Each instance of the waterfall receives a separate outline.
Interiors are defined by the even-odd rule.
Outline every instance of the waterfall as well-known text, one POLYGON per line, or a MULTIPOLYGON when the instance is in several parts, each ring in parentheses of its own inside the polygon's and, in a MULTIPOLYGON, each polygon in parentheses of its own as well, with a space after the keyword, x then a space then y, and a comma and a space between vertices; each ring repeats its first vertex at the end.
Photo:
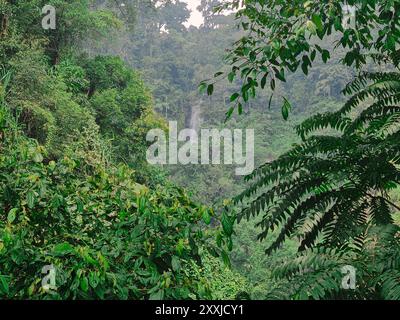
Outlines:
POLYGON ((200 125, 201 119, 201 105, 199 102, 193 105, 192 104, 190 115, 189 124, 189 128, 192 129, 193 129, 199 134, 200 125))

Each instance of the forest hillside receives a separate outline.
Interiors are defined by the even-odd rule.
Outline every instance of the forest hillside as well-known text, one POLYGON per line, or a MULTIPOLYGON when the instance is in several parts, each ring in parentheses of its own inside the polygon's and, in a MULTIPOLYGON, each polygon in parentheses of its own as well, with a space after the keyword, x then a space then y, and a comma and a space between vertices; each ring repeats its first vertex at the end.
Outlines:
MULTIPOLYGON (((199 8, 204 22, 198 27, 187 25, 191 14, 186 1, 177 0, 72 0, 0 0, 0 299, 194 299, 400 299, 399 267, 400 263, 399 119, 400 5, 397 1, 277 1, 201 0, 199 8), (254 170, 244 177, 237 174, 235 164, 150 164, 147 153, 150 149, 149 132, 161 131, 170 139, 172 122, 179 128, 254 132, 254 170), (354 9, 346 21, 344 4, 354 9), (357 281, 342 282, 355 271, 357 281)), ((214 155, 211 145, 203 153, 214 155)))

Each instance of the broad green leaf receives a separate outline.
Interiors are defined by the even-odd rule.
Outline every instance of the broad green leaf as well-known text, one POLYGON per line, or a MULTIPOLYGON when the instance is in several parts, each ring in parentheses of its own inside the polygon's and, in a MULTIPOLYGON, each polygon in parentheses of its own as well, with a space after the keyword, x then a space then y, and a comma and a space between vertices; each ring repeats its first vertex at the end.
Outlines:
POLYGON ((328 50, 323 50, 322 53, 322 58, 324 63, 326 63, 330 58, 330 54, 328 50))
POLYGON ((10 281, 9 277, 4 275, 0 275, 0 292, 4 293, 7 296, 9 293, 9 281, 10 281))
POLYGON ((233 249, 233 244, 232 237, 229 237, 227 241, 227 247, 229 251, 232 251, 233 249))
POLYGON ((77 198, 76 203, 77 207, 77 211, 81 213, 83 213, 84 209, 84 205, 82 201, 80 200, 82 199, 77 198))
POLYGON ((225 265, 228 267, 231 267, 231 262, 228 254, 224 251, 222 251, 221 254, 221 256, 225 265))
POLYGON ((43 157, 41 153, 37 151, 33 154, 32 160, 33 158, 33 161, 37 163, 41 163, 43 161, 43 157))
POLYGON ((206 209, 203 211, 202 218, 205 224, 209 225, 211 222, 211 215, 210 215, 208 210, 206 209))
POLYGON ((66 242, 64 242, 56 245, 53 250, 53 253, 61 255, 73 252, 74 250, 73 246, 66 242))
POLYGON ((163 300, 164 298, 164 290, 160 290, 150 295, 149 300, 163 300))
POLYGON ((214 90, 214 86, 213 84, 209 84, 207 88, 207 95, 210 96, 212 95, 214 90))
POLYGON ((183 239, 179 239, 179 240, 176 246, 176 252, 179 254, 177 255, 182 255, 185 245, 184 246, 184 241, 183 239))
POLYGON ((173 271, 177 272, 178 271, 180 270, 181 266, 181 264, 179 258, 177 256, 173 256, 171 262, 172 267, 173 271))
POLYGON ((282 115, 285 121, 286 120, 287 120, 292 107, 291 106, 291 105, 287 99, 285 98, 284 97, 284 102, 282 106, 282 115))
POLYGON ((237 93, 232 94, 232 96, 230 98, 230 102, 232 102, 236 100, 239 96, 239 93, 235 92, 237 93))
POLYGON ((233 232, 233 223, 234 221, 229 216, 224 213, 222 216, 221 221, 222 226, 225 233, 229 236, 231 236, 233 232))
POLYGON ((238 113, 240 116, 243 112, 243 107, 242 103, 238 103, 238 113))
POLYGON ((14 222, 16 218, 16 216, 18 209, 16 208, 14 208, 10 210, 8 214, 7 219, 8 223, 10 223, 10 224, 14 222))
POLYGON ((312 34, 316 34, 317 28, 317 27, 313 21, 309 20, 308 22, 307 20, 306 26, 308 31, 312 34))
POLYGON ((264 89, 266 84, 268 74, 266 74, 262 77, 261 82, 261 88, 264 89))
POLYGON ((94 272, 90 272, 88 280, 89 280, 89 283, 92 288, 96 288, 98 285, 100 281, 100 279, 98 275, 94 272))
POLYGON ((229 108, 225 115, 226 115, 225 120, 226 121, 230 119, 233 113, 234 109, 233 105, 232 107, 229 108))
POLYGON ((36 196, 34 192, 34 191, 31 190, 27 192, 26 199, 27 203, 29 208, 31 209, 35 206, 36 196))
POLYGON ((286 82, 285 73, 283 67, 280 71, 275 73, 276 78, 282 81, 282 82, 286 82))
POLYGON ((87 292, 89 288, 89 284, 88 279, 86 276, 83 276, 80 281, 80 285, 81 289, 85 292, 87 292))
POLYGON ((230 72, 228 75, 228 80, 231 84, 232 83, 235 77, 235 73, 234 72, 230 72))
POLYGON ((206 91, 207 85, 206 83, 201 83, 198 87, 199 92, 202 94, 206 91))
POLYGON ((318 30, 322 31, 323 29, 323 25, 322 20, 320 16, 316 14, 313 14, 312 19, 312 21, 315 25, 318 30))

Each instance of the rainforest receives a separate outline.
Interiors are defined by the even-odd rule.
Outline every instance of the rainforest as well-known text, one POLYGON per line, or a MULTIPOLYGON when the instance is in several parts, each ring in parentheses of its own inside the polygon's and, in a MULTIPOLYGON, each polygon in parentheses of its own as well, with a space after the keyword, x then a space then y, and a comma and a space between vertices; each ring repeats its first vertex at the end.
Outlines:
MULTIPOLYGON (((400 300, 400 2, 396 0, 323 0, 319 1, 237 0, 0 0, 0 300, 400 300)), ((169 310, 190 310, 185 307, 165 307, 169 310)))

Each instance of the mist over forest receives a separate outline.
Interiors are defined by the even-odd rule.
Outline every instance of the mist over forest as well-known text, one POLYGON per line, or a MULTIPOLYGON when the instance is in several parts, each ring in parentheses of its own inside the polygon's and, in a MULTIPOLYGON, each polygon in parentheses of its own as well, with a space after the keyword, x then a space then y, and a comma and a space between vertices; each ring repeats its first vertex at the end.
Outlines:
MULTIPOLYGON (((398 300, 400 296, 400 189, 400 81, 400 3, 396 1, 275 1, 201 0, 197 9, 204 21, 198 26, 190 25, 191 12, 186 2, 178 0, 24 0, 0 0, 0 299, 113 300, 398 300), (170 161, 174 125, 192 132, 177 144, 178 162, 158 164, 149 162, 149 152, 164 139, 170 161), (203 132, 225 132, 230 139, 207 140, 206 147, 200 143, 203 132), (180 149, 185 142, 196 163, 183 163, 180 149), (254 168, 242 176, 237 169, 249 163, 250 149, 254 154, 254 168), (219 144, 219 164, 212 164, 214 142, 219 144), (163 137, 150 141, 149 132, 161 132, 163 137), (241 136, 240 148, 233 137, 236 131, 241 136), (237 147, 244 162, 238 165, 237 147), (212 159, 206 164, 200 162, 206 156, 212 159)), ((161 158, 161 147, 153 157, 161 158)))

